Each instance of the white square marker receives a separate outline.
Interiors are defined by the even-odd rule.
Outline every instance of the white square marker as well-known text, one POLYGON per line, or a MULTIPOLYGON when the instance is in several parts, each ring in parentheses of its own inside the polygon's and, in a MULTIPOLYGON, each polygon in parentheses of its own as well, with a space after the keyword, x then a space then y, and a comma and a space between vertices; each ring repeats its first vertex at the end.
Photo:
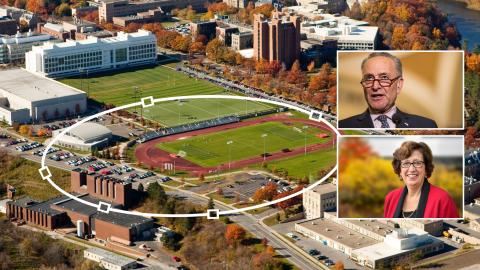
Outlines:
POLYGON ((141 99, 143 109, 144 108, 154 106, 154 100, 152 96, 148 96, 150 97, 146 97, 141 99))
POLYGON ((318 111, 312 110, 309 116, 310 121, 311 120, 320 121, 322 117, 323 113, 318 111))
POLYGON ((219 214, 219 209, 207 209, 207 219, 219 219, 220 215, 219 214))
POLYGON ((49 179, 52 175, 48 167, 47 166, 43 166, 43 167, 39 169, 39 172, 43 180, 45 180, 49 179))
POLYGON ((98 211, 108 214, 110 210, 111 206, 112 205, 104 202, 99 202, 97 209, 98 211))

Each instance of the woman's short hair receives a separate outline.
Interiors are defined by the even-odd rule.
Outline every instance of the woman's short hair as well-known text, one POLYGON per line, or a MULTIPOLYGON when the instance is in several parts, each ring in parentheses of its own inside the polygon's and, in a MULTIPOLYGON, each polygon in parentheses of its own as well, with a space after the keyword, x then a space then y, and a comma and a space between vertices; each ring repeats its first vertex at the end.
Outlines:
POLYGON ((396 149, 393 155, 393 159, 392 163, 395 173, 400 176, 401 168, 401 161, 406 159, 411 156, 412 152, 416 150, 420 151, 423 157, 423 160, 425 165, 426 177, 430 178, 434 168, 433 161, 433 156, 431 150, 428 145, 422 142, 407 141, 403 142, 400 148, 396 149))

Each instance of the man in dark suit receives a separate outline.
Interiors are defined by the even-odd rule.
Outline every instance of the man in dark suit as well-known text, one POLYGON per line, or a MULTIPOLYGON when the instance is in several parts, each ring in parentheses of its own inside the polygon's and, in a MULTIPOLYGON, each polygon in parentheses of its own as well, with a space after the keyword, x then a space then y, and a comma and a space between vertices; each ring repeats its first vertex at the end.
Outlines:
POLYGON ((361 66, 362 72, 362 79, 361 83, 363 87, 364 95, 368 105, 368 109, 362 113, 339 121, 338 128, 381 128, 385 129, 400 128, 438 128, 434 120, 420 116, 406 113, 399 110, 395 105, 396 98, 400 93, 403 86, 402 67, 401 61, 396 57, 386 52, 374 52, 364 59, 361 66))

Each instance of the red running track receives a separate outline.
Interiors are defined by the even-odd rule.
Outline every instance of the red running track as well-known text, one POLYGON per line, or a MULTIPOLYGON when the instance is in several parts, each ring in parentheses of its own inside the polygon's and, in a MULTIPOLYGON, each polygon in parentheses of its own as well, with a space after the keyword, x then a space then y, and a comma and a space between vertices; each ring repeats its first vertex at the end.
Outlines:
MULTIPOLYGON (((336 133, 328 126, 322 122, 318 122, 306 119, 290 118, 287 115, 283 114, 263 118, 250 120, 199 130, 182 133, 152 140, 139 145, 136 149, 135 153, 137 160, 146 165, 162 169, 165 163, 175 163, 175 169, 181 171, 187 171, 194 175, 206 174, 226 170, 228 169, 228 164, 223 164, 216 167, 204 167, 177 156, 173 156, 168 152, 157 148, 156 144, 163 142, 174 141, 180 138, 209 134, 210 133, 268 122, 276 121, 286 124, 295 122, 299 122, 324 130, 330 131, 333 135, 330 140, 324 143, 320 143, 307 146, 307 153, 322 149, 326 149, 332 146, 332 140, 336 140, 336 133)), ((293 149, 289 152, 283 152, 269 153, 270 155, 266 157, 266 161, 270 161, 304 154, 305 148, 302 147, 293 149)), ((252 164, 263 163, 263 157, 259 156, 237 161, 233 161, 229 164, 231 169, 236 169, 245 167, 252 164)))

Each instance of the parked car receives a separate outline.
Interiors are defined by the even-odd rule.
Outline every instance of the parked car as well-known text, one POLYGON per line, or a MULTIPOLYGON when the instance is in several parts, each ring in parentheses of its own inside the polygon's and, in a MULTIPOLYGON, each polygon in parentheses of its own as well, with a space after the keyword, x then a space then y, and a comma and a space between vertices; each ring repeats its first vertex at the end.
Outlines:
POLYGON ((308 252, 309 254, 313 256, 318 255, 320 255, 320 252, 316 249, 310 249, 308 252))

